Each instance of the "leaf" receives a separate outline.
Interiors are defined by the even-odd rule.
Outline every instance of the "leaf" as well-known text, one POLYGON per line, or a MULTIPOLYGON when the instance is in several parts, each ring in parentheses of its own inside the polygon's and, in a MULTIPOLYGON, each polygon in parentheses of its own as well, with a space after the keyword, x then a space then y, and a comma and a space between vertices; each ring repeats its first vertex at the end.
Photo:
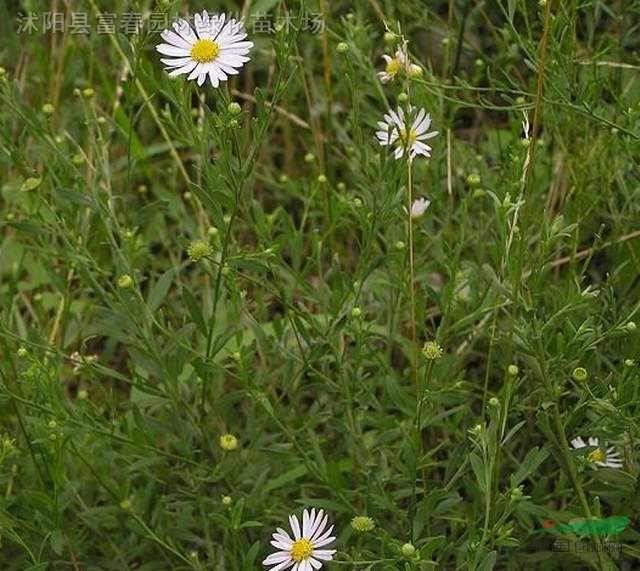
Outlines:
POLYGON ((267 493, 279 488, 290 482, 294 481, 308 473, 308 468, 304 465, 299 465, 272 480, 265 486, 264 492, 267 493))
POLYGON ((494 568, 497 558, 497 551, 491 551, 484 556, 480 562, 477 568, 478 571, 490 571, 494 568))
POLYGON ((157 200, 151 203, 146 205, 137 212, 136 217, 137 224, 141 226, 146 226, 156 214, 167 211, 168 209, 169 201, 163 199, 161 200, 157 200))
POLYGON ((253 13, 257 14, 261 14, 266 13, 273 8, 278 4, 279 0, 259 0, 253 5, 252 9, 253 13))
POLYGON ((207 326, 199 305, 188 288, 183 287, 182 292, 192 321, 203 335, 207 335, 207 326))
POLYGON ((484 465, 482 461, 478 455, 474 453, 470 453, 470 462, 475 475, 481 489, 486 491, 487 485, 485 476, 484 465))
POLYGON ((531 450, 530 450, 520 466, 514 477, 516 485, 523 481, 527 477, 538 468, 539 465, 546 459, 549 454, 549 452, 547 448, 539 449, 535 447, 531 450))
MULTIPOLYGON (((244 558, 243 566, 247 569, 251 569, 255 568, 255 560, 259 552, 261 545, 260 541, 256 541, 251 547, 246 554, 244 558)), ((240 527, 242 527, 246 524, 244 524, 240 527)))
POLYGON ((164 273, 156 282, 150 292, 147 303, 149 308, 152 313, 156 311, 164 301, 172 282, 176 272, 175 268, 171 268, 164 273))
POLYGON ((526 421, 521 421, 511 428, 502 441, 502 445, 506 444, 517 432, 522 426, 526 424, 526 421))
POLYGON ((63 550, 63 536, 61 530, 54 530, 49 537, 49 541, 53 550, 58 556, 62 554, 63 550))

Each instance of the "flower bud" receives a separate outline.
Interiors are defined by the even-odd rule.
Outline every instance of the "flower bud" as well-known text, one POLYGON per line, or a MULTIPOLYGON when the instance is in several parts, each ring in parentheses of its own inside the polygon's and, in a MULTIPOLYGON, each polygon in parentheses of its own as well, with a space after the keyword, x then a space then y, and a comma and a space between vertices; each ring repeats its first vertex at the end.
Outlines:
POLYGON ((443 354, 443 351, 441 347, 437 342, 433 341, 427 341, 424 345, 422 351, 424 357, 428 360, 436 360, 441 358, 443 354))
POLYGON ((370 517, 364 516, 355 516, 351 521, 351 527, 357 532, 361 533, 365 533, 371 531, 375 528, 375 524, 374 520, 370 517))
POLYGON ((237 115, 241 113, 242 109, 239 103, 235 102, 232 102, 228 104, 227 108, 228 112, 232 115, 237 115))
POLYGON ((576 367, 572 372, 572 378, 576 381, 581 382, 585 381, 588 377, 588 373, 586 369, 582 367, 576 367))
POLYGON ((118 279, 117 284, 119 288, 124 289, 128 289, 132 287, 134 283, 132 277, 128 274, 122 274, 118 279))
POLYGON ((401 550, 400 549, 401 553, 404 557, 410 557, 415 554, 415 547, 410 543, 406 543, 402 545, 401 550))
POLYGON ((220 436, 219 442, 220 446, 223 450, 228 452, 235 451, 238 447, 238 442, 237 438, 233 435, 228 433, 220 436))

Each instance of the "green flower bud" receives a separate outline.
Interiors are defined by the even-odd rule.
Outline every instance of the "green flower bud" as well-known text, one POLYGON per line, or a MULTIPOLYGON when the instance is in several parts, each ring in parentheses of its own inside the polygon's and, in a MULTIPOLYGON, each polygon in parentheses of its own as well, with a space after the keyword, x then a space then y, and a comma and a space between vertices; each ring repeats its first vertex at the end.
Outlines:
POLYGON ((424 74, 424 71, 422 67, 416 64, 411 64, 409 67, 409 77, 413 79, 417 79, 421 78, 424 74))
POLYGON ((232 115, 237 115, 241 113, 242 109, 239 103, 235 102, 232 102, 228 104, 227 108, 228 112, 232 115))
POLYGON ((577 367, 573 370, 572 374, 572 378, 576 381, 581 382, 586 381, 588 377, 588 373, 586 369, 582 367, 577 367))
POLYGON ((119 288, 124 289, 128 289, 132 287, 134 283, 133 278, 128 274, 122 274, 118 279, 117 284, 119 288))
POLYGON ((375 524, 374 520, 370 517, 364 516, 355 516, 351 521, 351 527, 357 532, 361 533, 365 533, 371 531, 375 528, 375 524))
POLYGON ((393 33, 389 31, 385 32, 383 37, 384 43, 388 46, 392 46, 396 44, 398 37, 393 33))
POLYGON ((436 360, 441 358, 443 354, 442 348, 437 342, 433 341, 427 341, 424 345, 422 351, 424 357, 428 360, 436 360))
POLYGON ((480 175, 477 173, 472 173, 467 176, 467 184, 472 187, 476 187, 480 185, 481 179, 480 175))
POLYGON ((410 543, 406 543, 402 545, 401 550, 400 549, 401 553, 404 557, 410 557, 415 554, 415 547, 410 543))
POLYGON ((209 257, 213 254, 214 250, 212 246, 209 243, 202 240, 195 240, 190 243, 187 249, 187 253, 191 261, 198 262, 205 258, 209 257))
POLYGON ((219 442, 220 446, 223 450, 228 452, 235 451, 238 447, 238 439, 232 434, 225 434, 220 437, 219 442))

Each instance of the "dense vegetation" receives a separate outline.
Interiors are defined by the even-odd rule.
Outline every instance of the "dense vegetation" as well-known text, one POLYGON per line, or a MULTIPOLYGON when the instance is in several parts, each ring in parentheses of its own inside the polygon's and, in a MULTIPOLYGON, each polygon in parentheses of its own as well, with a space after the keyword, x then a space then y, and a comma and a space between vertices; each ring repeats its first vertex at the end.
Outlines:
MULTIPOLYGON (((0 419, 0 567, 4 570, 261 570, 275 527, 289 529, 288 515, 323 508, 334 527, 336 553, 326 569, 634 569, 640 565, 638 456, 640 437, 640 279, 640 3, 590 0, 402 2, 383 0, 194 2, 9 1, 0 6, 0 419), (245 15, 251 59, 219 86, 168 75, 156 47, 163 40, 150 23, 203 11, 245 15), (406 159, 420 132, 377 125, 392 108, 414 120, 422 108, 431 116, 431 155, 406 159), (542 528, 611 517, 630 517, 623 532, 598 535, 542 528), (140 34, 121 26, 127 13, 143 13, 140 34), (46 28, 44 12, 63 13, 64 31, 46 28), (89 34, 74 33, 72 12, 87 14, 89 34), (114 34, 98 30, 107 12, 116 14, 114 34), (38 16, 39 31, 19 31, 30 13, 38 16), (413 202, 428 198, 426 212, 413 202)), ((218 53, 198 51, 202 62, 218 53)))

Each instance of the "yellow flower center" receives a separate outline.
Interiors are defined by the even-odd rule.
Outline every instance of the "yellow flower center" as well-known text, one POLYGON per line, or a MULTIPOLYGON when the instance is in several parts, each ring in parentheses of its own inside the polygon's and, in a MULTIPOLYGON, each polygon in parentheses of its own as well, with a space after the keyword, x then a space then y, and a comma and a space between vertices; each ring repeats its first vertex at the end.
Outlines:
POLYGON ((395 58, 393 59, 392 59, 387 63, 385 71, 390 74, 393 75, 397 74, 400 70, 401 66, 401 62, 397 59, 395 58))
POLYGON ((599 448, 598 448, 587 455, 589 456, 587 457, 589 461, 594 463, 599 462, 603 462, 605 459, 605 455, 603 451, 599 448))
POLYGON ((399 130, 400 140, 403 147, 409 147, 416 143, 417 137, 415 130, 411 129, 407 130, 406 128, 402 128, 399 130))
POLYGON ((290 553, 291 557, 294 562, 298 563, 309 558, 313 551, 313 544, 309 539, 305 538, 301 538, 293 542, 290 553))
POLYGON ((199 63, 207 63, 216 59, 220 51, 219 45, 211 39, 199 39, 193 45, 190 54, 193 60, 199 63))

